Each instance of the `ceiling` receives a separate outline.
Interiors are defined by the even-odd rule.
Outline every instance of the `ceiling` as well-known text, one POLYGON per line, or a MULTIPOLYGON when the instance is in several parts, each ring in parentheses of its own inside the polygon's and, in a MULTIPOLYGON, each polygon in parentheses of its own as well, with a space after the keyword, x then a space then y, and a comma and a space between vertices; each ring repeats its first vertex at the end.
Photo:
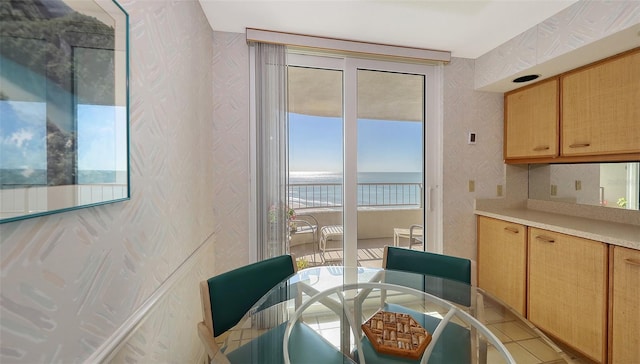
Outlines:
MULTIPOLYGON (((452 57, 476 59, 570 6, 580 0, 327 0, 199 0, 213 31, 244 33, 247 28, 252 28, 366 42, 450 51, 452 57)), ((358 111, 366 109, 360 117, 376 119, 416 121, 422 118, 421 108, 415 113, 413 105, 420 102, 422 94, 407 95, 410 80, 396 79, 376 80, 365 85, 364 100, 359 100, 358 111), (376 88, 370 86, 377 83, 382 86, 376 88)), ((640 33, 640 24, 522 71, 541 75, 540 80, 637 46, 640 33)), ((310 115, 334 116, 342 114, 340 93, 334 91, 334 84, 340 86, 340 79, 332 83, 313 73, 302 72, 296 77, 291 77, 289 88, 296 91, 290 94, 289 105, 295 112, 310 115), (291 94, 300 96, 292 98, 291 94)), ((480 89, 484 91, 506 92, 524 85, 511 82, 511 77, 506 77, 480 89)))
POLYGON ((578 0, 472 0, 456 1, 434 0, 344 0, 340 1, 324 0, 291 0, 287 1, 265 0, 199 0, 212 29, 216 31, 243 33, 247 27, 253 28, 361 41, 448 51, 455 57, 475 59, 559 12, 578 0))

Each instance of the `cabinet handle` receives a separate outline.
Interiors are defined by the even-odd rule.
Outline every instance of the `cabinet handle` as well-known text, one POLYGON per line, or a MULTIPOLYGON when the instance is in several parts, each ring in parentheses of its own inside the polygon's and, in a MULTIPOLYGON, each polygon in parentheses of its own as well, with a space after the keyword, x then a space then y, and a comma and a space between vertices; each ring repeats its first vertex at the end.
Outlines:
POLYGON ((554 243, 555 241, 556 240, 552 238, 539 235, 540 236, 536 236, 536 239, 545 242, 550 243, 554 243))
POLYGON ((640 266, 640 260, 629 258, 625 259, 625 261, 628 264, 639 266, 640 266))
POLYGON ((572 144, 568 147, 571 148, 580 148, 589 147, 590 145, 590 143, 575 143, 577 144, 572 144))
POLYGON ((548 146, 539 146, 532 149, 535 151, 541 151, 548 150, 551 148, 548 146))
POLYGON ((519 232, 520 231, 516 228, 512 227, 505 227, 504 230, 512 233, 518 234, 519 232))

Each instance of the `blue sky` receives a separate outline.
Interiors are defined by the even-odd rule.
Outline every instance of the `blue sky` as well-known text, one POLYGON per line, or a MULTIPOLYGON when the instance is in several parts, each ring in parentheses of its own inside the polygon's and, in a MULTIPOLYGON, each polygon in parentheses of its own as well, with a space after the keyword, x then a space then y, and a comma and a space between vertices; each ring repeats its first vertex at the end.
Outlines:
MULTIPOLYGON (((33 102, 0 101, 0 155, 0 169, 18 169, 29 170, 46 169, 46 103, 33 102)), ((122 107, 91 105, 78 105, 78 124, 77 128, 78 138, 78 151, 80 156, 78 160, 78 168, 89 170, 126 170, 127 164, 126 108, 122 107)))
MULTIPOLYGON (((388 121, 361 119, 358 123, 358 172, 422 172, 422 122, 388 121)), ((342 120, 338 118, 333 118, 310 116, 291 113, 290 118, 290 129, 289 161, 291 171, 326 171, 337 172, 342 170, 342 120)))
POLYGON ((0 169, 24 169, 26 174, 31 170, 46 169, 46 104, 41 102, 0 101, 0 169))
POLYGON ((116 170, 123 171, 127 169, 127 163, 126 108, 122 107, 91 105, 78 105, 78 151, 79 155, 77 167, 81 170, 116 170))

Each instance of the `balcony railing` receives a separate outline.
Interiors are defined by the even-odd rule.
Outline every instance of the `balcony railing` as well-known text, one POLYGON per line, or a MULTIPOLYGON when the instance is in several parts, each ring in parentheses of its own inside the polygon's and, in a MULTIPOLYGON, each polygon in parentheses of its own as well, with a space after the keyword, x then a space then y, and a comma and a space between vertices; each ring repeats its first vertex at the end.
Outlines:
MULTIPOLYGON (((418 183, 359 183, 357 189, 358 206, 394 207, 399 206, 407 207, 414 206, 422 207, 422 184, 418 183)), ((323 184, 290 184, 288 189, 289 201, 289 206, 297 210, 299 209, 323 207, 342 207, 342 184, 338 183, 325 183, 323 184)))

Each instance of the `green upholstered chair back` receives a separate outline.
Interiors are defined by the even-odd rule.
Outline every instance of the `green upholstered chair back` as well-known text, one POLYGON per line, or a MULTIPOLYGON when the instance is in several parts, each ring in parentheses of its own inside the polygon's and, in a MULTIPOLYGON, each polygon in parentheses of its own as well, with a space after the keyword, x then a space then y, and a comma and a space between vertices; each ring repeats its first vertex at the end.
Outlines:
POLYGON ((384 253, 383 268, 410 272, 435 276, 458 281, 471 285, 471 261, 467 259, 445 255, 395 247, 386 246, 384 253))
POLYGON ((213 277, 201 283, 201 290, 203 302, 203 313, 206 324, 215 338, 236 325, 254 304, 271 289, 296 272, 297 268, 294 258, 290 255, 283 255, 244 266, 213 277), (210 305, 206 303, 207 297, 210 305))

